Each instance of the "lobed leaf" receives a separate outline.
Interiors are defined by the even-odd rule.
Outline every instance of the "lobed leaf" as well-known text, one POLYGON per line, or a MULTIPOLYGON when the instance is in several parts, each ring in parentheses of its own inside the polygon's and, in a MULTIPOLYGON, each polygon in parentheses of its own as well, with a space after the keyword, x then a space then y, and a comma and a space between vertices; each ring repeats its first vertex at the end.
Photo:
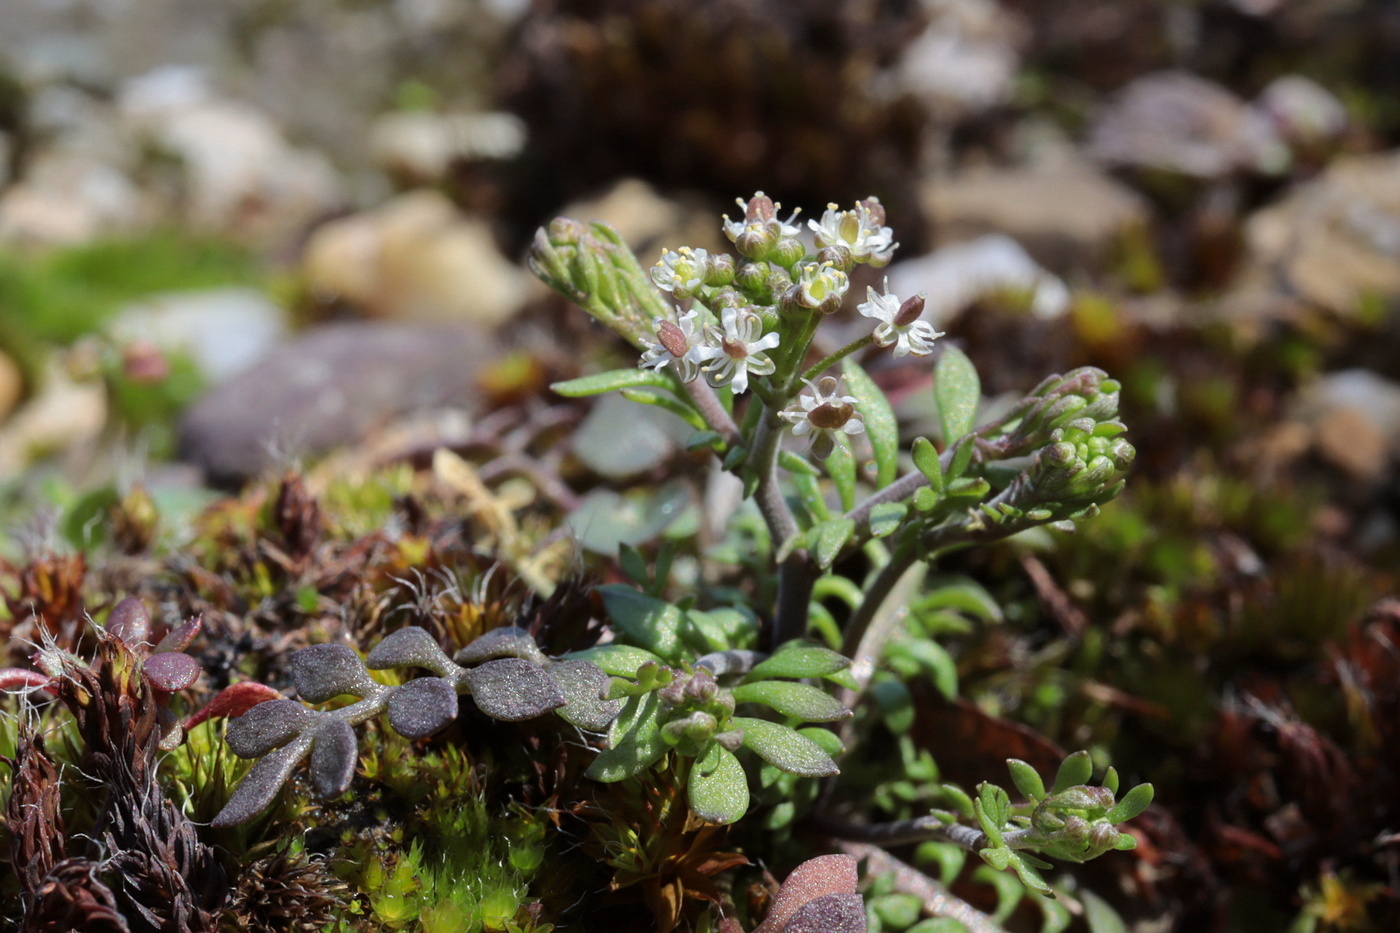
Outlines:
POLYGON ((853 713, 833 697, 819 688, 809 685, 784 681, 761 681, 738 686, 731 693, 738 703, 753 702, 768 706, 784 716, 807 722, 833 722, 849 718, 853 713))
POLYGON ((365 661, 366 667, 372 670, 402 667, 421 667, 443 676, 450 671, 452 663, 435 639, 426 630, 416 626, 409 626, 397 630, 385 636, 370 652, 365 661))
POLYGON ((261 758, 249 771, 211 823, 214 828, 224 828, 239 825, 253 818, 270 804, 289 777, 292 771, 311 749, 313 738, 311 733, 303 733, 294 741, 261 758))
POLYGON ((240 758, 257 758, 286 744, 309 727, 321 714, 307 708, 297 701, 286 699, 278 699, 260 703, 227 723, 225 740, 231 751, 240 758))
POLYGON ((736 756, 717 742, 711 742, 704 756, 692 765, 688 782, 688 797, 691 808, 700 818, 712 823, 727 824, 735 822, 747 812, 750 799, 746 775, 736 756))
POLYGON ((347 693, 362 697, 382 686, 369 677, 363 662, 349 646, 334 644, 321 644, 300 649, 291 655, 291 669, 293 680, 302 699, 312 703, 323 702, 347 693))
POLYGON ((743 744, 765 761, 786 772, 809 777, 820 777, 838 774, 839 770, 834 761, 815 742, 784 726, 764 720, 736 716, 731 719, 732 727, 740 730, 744 733, 743 744))
POLYGON ((316 729, 310 761, 310 771, 314 790, 319 797, 328 799, 340 796, 347 790, 352 779, 358 757, 358 749, 354 730, 344 719, 328 718, 316 729))
POLYGON ((488 631, 454 654, 453 660, 459 664, 471 664, 492 659, 512 657, 534 662, 538 664, 546 663, 547 659, 530 634, 522 628, 508 626, 488 631))
POLYGON ((573 659, 553 663, 545 671, 555 683, 567 701, 558 711, 558 715, 569 723, 587 731, 602 732, 617 717, 623 706, 623 701, 605 699, 611 678, 602 668, 585 660, 573 659))
POLYGON ((459 705, 457 693, 452 683, 440 677, 425 677, 410 681, 394 690, 390 695, 387 704, 389 723, 396 732, 410 739, 425 738, 445 728, 457 717, 459 705))
POLYGON ((465 672, 464 677, 479 708, 488 716, 502 721, 518 721, 533 718, 563 705, 565 698, 553 681, 539 666, 518 658, 502 658, 489 661, 465 672))

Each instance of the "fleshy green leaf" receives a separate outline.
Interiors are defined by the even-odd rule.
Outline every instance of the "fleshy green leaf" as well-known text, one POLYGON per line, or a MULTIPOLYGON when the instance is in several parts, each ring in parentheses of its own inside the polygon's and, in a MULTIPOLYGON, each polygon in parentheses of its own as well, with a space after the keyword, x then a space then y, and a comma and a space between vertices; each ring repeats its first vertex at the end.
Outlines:
POLYGON ((552 384, 550 388, 559 395, 572 398, 592 396, 616 390, 644 387, 653 387, 674 390, 675 384, 667 375, 650 369, 636 368, 608 371, 552 384))
POLYGON ((846 544, 850 541, 855 531, 854 519, 844 518, 837 518, 816 525, 807 532, 807 538, 820 567, 824 570, 829 570, 846 544))
POLYGON ((784 726, 764 720, 736 716, 731 719, 732 727, 742 730, 744 734, 743 744, 765 761, 786 772, 811 777, 822 777, 840 773, 835 763, 815 742, 784 726))
POLYGON ((1154 794, 1154 790, 1152 784, 1140 784, 1128 792, 1107 814, 1107 819, 1115 824, 1130 820, 1142 813, 1152 801, 1154 794))
POLYGON ((1018 790, 1029 800, 1037 803, 1046 797, 1046 792, 1043 781, 1040 776, 1032 766, 1020 759, 1008 759, 1007 764, 1014 783, 1018 790))
POLYGON ((855 361, 848 357, 841 365, 851 394, 858 400, 857 408, 861 415, 870 442, 877 471, 876 488, 882 488, 895 480, 898 461, 899 439, 898 425, 894 413, 886 396, 855 361))
POLYGON ((682 652, 681 629, 684 619, 680 609, 664 601, 647 596, 625 585, 611 584, 596 588, 602 597, 610 618, 616 628, 625 634, 630 641, 672 663, 679 662, 682 652))
POLYGON ((875 538, 884 537, 896 531, 907 515, 910 506, 905 502, 886 502, 875 505, 871 510, 869 522, 871 536, 875 538))
POLYGON ((900 681, 886 674, 870 685, 870 693, 878 706, 887 728, 896 735, 904 735, 914 726, 915 713, 912 696, 906 686, 900 681))
POLYGON ((711 823, 726 824, 735 822, 747 812, 750 798, 746 775, 737 757, 717 742, 711 742, 704 756, 693 764, 689 777, 688 794, 690 805, 698 816, 711 823))
POLYGON ((854 507, 856 488, 856 463, 854 455, 849 445, 838 443, 824 462, 825 469, 837 490, 843 510, 848 511, 854 507))
POLYGON ((912 454, 915 466, 929 480, 929 487, 935 492, 941 492, 944 485, 944 478, 938 452, 931 442, 926 438, 920 437, 915 439, 912 449, 912 454))
POLYGON ((798 642, 789 642, 766 660, 755 666, 745 678, 745 682, 777 678, 803 678, 824 676, 849 668, 851 662, 838 653, 822 647, 798 642))
POLYGON ((704 418, 690 405, 678 400, 672 395, 648 388, 630 388, 621 390, 621 396, 632 402, 659 407, 679 417, 696 430, 702 430, 707 426, 704 418))
POLYGON ((975 368, 966 355, 956 347, 948 345, 934 368, 935 391, 945 443, 950 445, 973 429, 980 400, 980 381, 975 368))
POLYGON ((558 710, 558 715, 566 721, 588 731, 599 732, 607 728, 623 707, 622 701, 603 699, 609 684, 609 676, 598 666, 581 659, 561 660, 548 666, 546 673, 560 689, 566 699, 565 705, 558 710))
POLYGON ((577 659, 591 662, 610 675, 632 679, 636 678, 638 668, 647 663, 662 664, 662 659, 653 653, 634 646, 612 643, 569 653, 563 657, 567 659, 577 659))
POLYGON ((839 701, 819 688, 809 685, 784 681, 761 681, 738 686, 732 691, 734 699, 740 703, 753 702, 768 706, 784 716, 807 722, 830 722, 843 720, 853 715, 839 701))
POLYGON ((1069 755, 1061 764, 1058 770, 1050 794, 1058 794, 1072 787, 1086 784, 1092 774, 1092 761, 1088 752, 1082 750, 1069 755))
POLYGON ((599 753, 586 772, 588 777, 603 782, 614 782, 633 776, 651 765, 665 753, 668 747, 661 736, 658 719, 659 699, 654 692, 630 698, 612 726, 610 747, 599 753))

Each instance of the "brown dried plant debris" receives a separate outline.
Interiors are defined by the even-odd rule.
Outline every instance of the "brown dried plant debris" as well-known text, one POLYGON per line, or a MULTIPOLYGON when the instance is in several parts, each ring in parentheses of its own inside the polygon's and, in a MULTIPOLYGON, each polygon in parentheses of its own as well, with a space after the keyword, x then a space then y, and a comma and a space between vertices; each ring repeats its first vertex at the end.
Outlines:
POLYGON ((92 835, 103 849, 102 875, 110 881, 116 904, 132 933, 200 933, 217 929, 219 913, 228 893, 228 883, 212 849, 199 841, 194 826, 165 795, 156 775, 161 734, 155 693, 142 674, 141 659, 114 636, 100 633, 96 657, 89 667, 69 654, 52 657, 61 671, 55 682, 60 698, 72 713, 85 746, 81 769, 106 791, 92 835))
POLYGON ((334 918, 334 911, 342 905, 347 886, 336 878, 322 863, 301 857, 281 854, 256 860, 242 871, 224 918, 226 928, 253 933, 310 933, 324 929, 334 918))

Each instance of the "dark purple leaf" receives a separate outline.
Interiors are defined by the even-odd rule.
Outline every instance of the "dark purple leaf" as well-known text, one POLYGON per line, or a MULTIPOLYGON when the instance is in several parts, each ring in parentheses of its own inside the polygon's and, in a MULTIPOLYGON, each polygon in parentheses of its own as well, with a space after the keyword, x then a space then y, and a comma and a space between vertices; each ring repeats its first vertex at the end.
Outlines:
POLYGON ((451 661, 430 634, 423 629, 415 626, 410 626, 398 630, 386 636, 369 654, 365 665, 372 670, 400 667, 423 667, 440 674, 445 673, 452 665, 451 661))
POLYGON ((859 894, 832 894, 815 898, 802 906, 782 928, 782 933, 864 933, 868 930, 866 913, 862 899, 859 894))
POLYGON ((210 824, 215 828, 231 827, 246 822, 254 817, 271 803, 296 766, 311 748, 312 740, 310 735, 303 735, 294 742, 279 749, 264 757, 253 766, 233 793, 227 803, 210 824))
POLYGON ((161 653, 175 651, 181 651, 189 645, 201 630, 203 626, 203 619, 201 614, 188 620, 179 626, 169 631, 156 646, 153 653, 161 653))
POLYGON ((487 662, 464 673, 478 707, 487 715, 499 720, 518 721, 535 717, 563 705, 566 700, 556 685, 540 667, 518 658, 504 658, 487 662))
POLYGON ((319 703, 349 692, 361 697, 374 690, 377 684, 368 675, 363 663, 356 653, 346 645, 322 644, 300 649, 290 656, 293 679, 300 696, 308 702, 319 703))
POLYGON ((157 689, 167 692, 173 692, 190 686, 197 680, 202 670, 200 663, 192 657, 180 652, 168 652, 149 656, 143 663, 143 671, 148 681, 157 689))
POLYGON ((546 668, 546 672, 559 688, 566 699, 566 704, 559 711, 560 717, 579 728, 596 732, 604 731, 620 712, 623 704, 622 700, 608 700, 604 698, 610 679, 602 669, 588 661, 575 659, 556 662, 546 668))
POLYGON ((0 672, 0 691, 7 692, 37 688, 43 688, 52 693, 57 691, 51 684, 51 678, 46 674, 26 669, 16 668, 2 668, 0 672))
POLYGON ((395 690, 390 696, 388 703, 389 724, 403 736, 414 739, 426 737, 446 727, 456 718, 458 710, 458 696, 452 685, 444 679, 431 677, 413 680, 395 690))
POLYGON ((487 632, 457 652, 453 659, 459 664, 471 664, 496 658, 519 658, 544 664, 546 658, 528 632, 523 629, 515 627, 503 627, 487 632))
POLYGON ((116 637, 129 647, 133 647, 147 641, 151 623, 149 615, 143 603, 137 597, 129 597, 119 602, 111 611, 106 621, 105 627, 107 632, 116 637))
POLYGON ((318 796, 327 799, 340 796, 347 790, 353 777, 358 757, 358 749, 354 729, 345 720, 332 718, 323 722, 315 734, 314 745, 311 755, 310 766, 313 788, 318 796))
POLYGON ((242 758, 253 758, 261 756, 289 742, 298 734, 308 729, 311 723, 321 715, 292 700, 279 699, 258 704, 242 715, 230 721, 226 728, 226 742, 235 755, 242 758))

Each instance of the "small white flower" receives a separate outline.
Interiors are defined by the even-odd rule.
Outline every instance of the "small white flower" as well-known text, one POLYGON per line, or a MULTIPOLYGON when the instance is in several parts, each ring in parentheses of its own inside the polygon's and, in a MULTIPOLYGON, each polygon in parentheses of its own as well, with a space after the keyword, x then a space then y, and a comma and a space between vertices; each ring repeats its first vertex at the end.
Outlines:
POLYGON ((649 367, 659 371, 667 365, 673 365, 683 382, 692 382, 699 374, 699 365, 688 357, 696 342, 696 321, 698 310, 693 309, 678 316, 678 322, 659 317, 654 319, 654 328, 657 339, 656 344, 642 337, 647 347, 643 354, 639 365, 644 368, 649 367))
POLYGON ((762 319, 755 313, 746 309, 727 307, 723 309, 720 326, 711 325, 704 328, 704 342, 689 351, 687 359, 700 366, 710 384, 715 386, 730 385, 736 394, 747 391, 749 374, 768 375, 774 372, 776 365, 763 351, 777 348, 780 340, 778 333, 763 334, 762 319))
POLYGON ((797 303, 808 308, 817 308, 828 304, 837 305, 849 289, 849 277, 828 261, 827 263, 808 263, 801 268, 799 280, 796 284, 797 288, 797 303))
POLYGON ((885 295, 877 295, 871 287, 867 288, 868 299, 856 307, 861 315, 879 320, 874 332, 874 339, 881 347, 895 346, 893 355, 897 358, 907 355, 926 356, 932 352, 932 342, 944 334, 935 330, 931 324, 920 319, 923 309, 925 296, 921 294, 904 302, 896 295, 889 292, 887 276, 884 285, 885 295))
POLYGON ((815 233, 817 244, 822 247, 841 246, 849 251, 853 259, 859 262, 869 262, 878 266, 887 264, 898 244, 894 242, 892 228, 883 225, 884 212, 877 199, 872 197, 858 203, 853 211, 840 211, 835 203, 829 203, 820 221, 808 220, 808 226, 815 233))
POLYGON ((861 415, 855 408, 857 401, 855 397, 839 394, 839 381, 834 377, 826 376, 814 385, 809 383, 810 395, 804 394, 798 397, 797 403, 780 412, 779 416, 790 423, 796 436, 810 435, 810 445, 813 455, 824 461, 834 450, 837 432, 852 435, 863 433, 865 429, 861 415))
POLYGON ((663 249, 661 259, 649 270, 652 280, 660 290, 673 293, 679 299, 689 298, 703 283, 710 267, 707 250, 682 247, 675 251, 667 251, 663 249))
POLYGON ((795 221, 802 208, 795 209, 786 221, 779 220, 775 213, 781 209, 781 204, 768 198, 762 191, 758 191, 748 202, 741 198, 736 198, 736 203, 746 212, 741 220, 731 221, 728 214, 723 215, 724 222, 723 227, 724 233, 731 242, 737 242, 739 236, 748 230, 756 233, 771 232, 776 238, 796 237, 801 231, 795 221))

